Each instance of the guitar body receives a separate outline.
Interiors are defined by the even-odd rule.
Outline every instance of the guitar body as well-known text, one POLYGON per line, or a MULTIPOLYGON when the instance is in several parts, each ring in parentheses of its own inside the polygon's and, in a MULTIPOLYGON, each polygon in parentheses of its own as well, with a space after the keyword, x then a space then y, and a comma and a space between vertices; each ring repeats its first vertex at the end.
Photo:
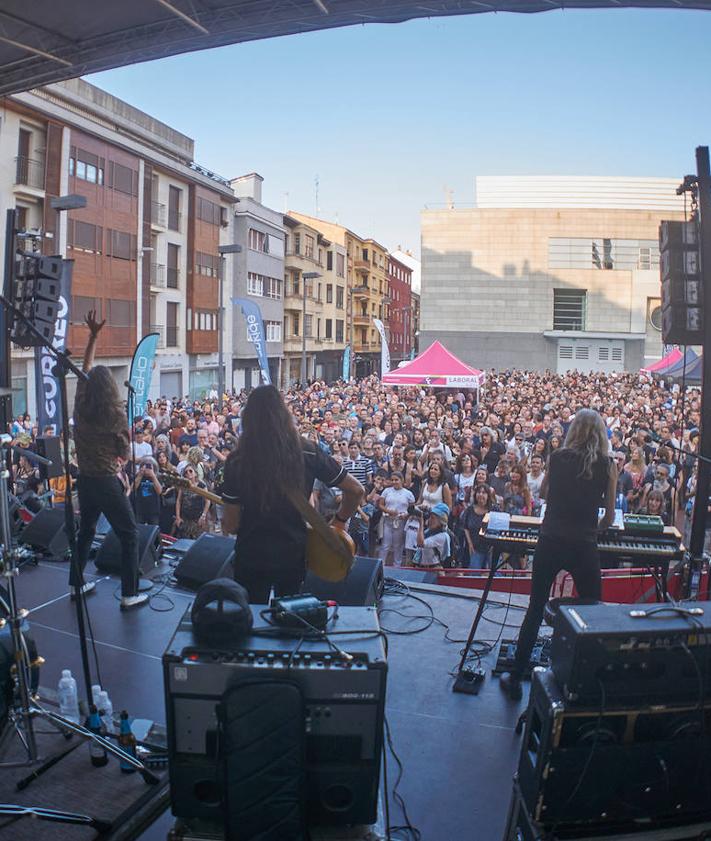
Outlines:
POLYGON ((352 567, 356 548, 354 542, 348 533, 340 529, 331 528, 329 533, 342 542, 344 551, 336 552, 324 539, 320 533, 311 527, 307 527, 306 560, 307 568, 316 576, 330 582, 340 582, 347 576, 352 567))

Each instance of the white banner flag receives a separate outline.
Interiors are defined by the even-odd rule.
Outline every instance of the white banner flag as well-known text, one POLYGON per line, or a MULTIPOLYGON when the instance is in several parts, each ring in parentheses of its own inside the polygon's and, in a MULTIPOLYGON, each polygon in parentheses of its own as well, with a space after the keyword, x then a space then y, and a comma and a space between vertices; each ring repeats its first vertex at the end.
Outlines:
POLYGON ((381 337, 381 376, 390 371, 390 355, 386 337, 385 328, 383 322, 379 319, 374 318, 373 322, 381 337))

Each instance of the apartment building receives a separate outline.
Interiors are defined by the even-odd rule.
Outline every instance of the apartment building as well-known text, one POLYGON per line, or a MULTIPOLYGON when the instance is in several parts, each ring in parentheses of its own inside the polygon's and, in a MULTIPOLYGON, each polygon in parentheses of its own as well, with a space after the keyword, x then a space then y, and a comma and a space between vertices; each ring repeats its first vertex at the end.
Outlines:
POLYGON ((422 211, 422 290, 421 347, 438 338, 454 353, 477 367, 596 371, 633 371, 662 357, 658 233, 660 220, 684 218, 683 198, 676 195, 677 179, 592 177, 480 177, 476 179, 476 208, 422 211))
MULTIPOLYGON (((138 340, 152 329, 161 335, 151 394, 202 396, 217 384, 217 350, 219 245, 232 239, 230 213, 234 198, 228 182, 194 163, 194 143, 190 138, 79 78, 8 97, 0 101, 0 214, 15 206, 21 227, 39 232, 43 253, 59 253, 74 260, 68 346, 79 357, 88 337, 82 319, 91 308, 107 321, 98 341, 97 358, 110 368, 120 387, 128 376, 131 357, 138 340), (86 197, 86 208, 58 213, 49 206, 51 198, 70 194, 86 197)), ((36 412, 33 354, 13 350, 14 411, 36 412)))
POLYGON ((412 316, 412 269, 390 254, 388 258, 388 295, 391 301, 389 308, 389 345, 392 367, 402 360, 409 360, 413 344, 414 323, 412 316))
MULTIPOLYGON (((243 249, 232 257, 232 272, 228 274, 233 298, 248 298, 259 305, 263 318, 270 374, 273 383, 281 384, 284 345, 285 241, 286 234, 283 214, 266 207, 262 202, 263 177, 255 172, 233 179, 230 183, 237 200, 234 207, 235 242, 243 249)), ((231 348, 231 375, 225 380, 236 390, 253 387, 261 384, 261 374, 253 343, 247 332, 246 324, 239 306, 226 300, 225 305, 231 312, 232 333, 226 337, 226 346, 231 348)))

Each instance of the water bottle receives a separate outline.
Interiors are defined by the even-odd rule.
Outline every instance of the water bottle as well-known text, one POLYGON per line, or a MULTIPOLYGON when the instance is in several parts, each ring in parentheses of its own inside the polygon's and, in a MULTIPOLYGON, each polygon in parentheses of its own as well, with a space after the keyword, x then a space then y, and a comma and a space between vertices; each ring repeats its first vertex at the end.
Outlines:
POLYGON ((73 678, 70 670, 66 669, 62 671, 62 675, 58 685, 58 695, 60 710, 60 715, 74 723, 79 724, 80 718, 76 680, 73 678))
POLYGON ((101 691, 99 697, 99 703, 98 708, 104 732, 109 733, 114 733, 115 731, 113 719, 113 708, 112 703, 106 691, 101 691))
MULTIPOLYGON (((108 757, 107 752, 104 746, 92 738, 89 742, 89 749, 92 766, 99 767, 105 766, 108 762, 108 757)), ((87 728, 97 735, 101 735, 101 723, 98 711, 96 706, 92 704, 90 709, 90 713, 87 728)))
POLYGON ((92 696, 91 703, 99 709, 100 707, 100 700, 101 686, 97 684, 91 686, 91 692, 92 696))
MULTIPOLYGON (((120 725, 118 741, 119 747, 125 752, 134 757, 136 756, 136 739, 131 729, 127 711, 123 710, 120 715, 120 725)), ((124 773, 132 773, 136 771, 135 767, 121 759, 120 762, 120 770, 124 773)))

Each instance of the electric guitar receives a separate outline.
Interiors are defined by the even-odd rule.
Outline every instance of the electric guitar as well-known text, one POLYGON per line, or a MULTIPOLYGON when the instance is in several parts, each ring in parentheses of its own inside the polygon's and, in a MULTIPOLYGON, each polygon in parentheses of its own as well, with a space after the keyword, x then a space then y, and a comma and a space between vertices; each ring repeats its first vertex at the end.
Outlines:
MULTIPOLYGON (((328 581, 335 582, 343 580, 351 570, 355 553, 355 544, 349 534, 343 530, 329 526, 323 518, 303 496, 295 491, 289 491, 286 496, 307 523, 306 561, 308 569, 317 576, 328 581)), ((217 504, 224 504, 224 498, 205 489, 197 487, 184 478, 167 472, 159 472, 159 479, 164 485, 196 494, 217 504)))

